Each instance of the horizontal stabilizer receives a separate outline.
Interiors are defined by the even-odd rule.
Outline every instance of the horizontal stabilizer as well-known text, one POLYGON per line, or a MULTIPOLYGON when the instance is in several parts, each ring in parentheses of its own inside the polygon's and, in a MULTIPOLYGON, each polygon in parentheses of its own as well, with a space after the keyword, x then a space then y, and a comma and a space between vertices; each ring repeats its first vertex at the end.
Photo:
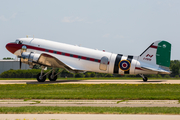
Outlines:
POLYGON ((145 70, 148 71, 146 70, 151 71, 158 72, 160 74, 170 74, 171 72, 172 71, 162 70, 164 69, 159 69, 147 68, 148 67, 144 68, 146 67, 141 67, 141 69, 145 70))
POLYGON ((155 66, 144 63, 141 62, 141 69, 148 71, 154 72, 158 72, 158 74, 169 74, 172 72, 168 69, 163 68, 160 66, 155 66))

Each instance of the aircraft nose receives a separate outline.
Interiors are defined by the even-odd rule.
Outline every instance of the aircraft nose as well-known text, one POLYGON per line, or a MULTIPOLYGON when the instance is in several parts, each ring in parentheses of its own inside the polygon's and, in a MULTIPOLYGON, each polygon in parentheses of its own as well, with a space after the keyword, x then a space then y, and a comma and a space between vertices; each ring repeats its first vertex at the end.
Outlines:
POLYGON ((8 43, 7 45, 6 43, 6 48, 9 52, 13 53, 12 48, 10 43, 8 43))
POLYGON ((7 44, 6 45, 6 49, 10 52, 14 54, 19 48, 13 43, 9 43, 7 44))

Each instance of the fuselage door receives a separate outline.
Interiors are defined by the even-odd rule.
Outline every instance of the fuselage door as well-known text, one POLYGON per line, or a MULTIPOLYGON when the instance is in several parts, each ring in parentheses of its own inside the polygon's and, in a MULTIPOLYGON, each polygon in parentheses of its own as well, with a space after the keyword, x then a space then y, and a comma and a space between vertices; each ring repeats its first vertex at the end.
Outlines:
POLYGON ((108 58, 104 56, 103 58, 102 56, 100 63, 100 68, 99 66, 100 70, 106 71, 107 69, 108 62, 108 58))

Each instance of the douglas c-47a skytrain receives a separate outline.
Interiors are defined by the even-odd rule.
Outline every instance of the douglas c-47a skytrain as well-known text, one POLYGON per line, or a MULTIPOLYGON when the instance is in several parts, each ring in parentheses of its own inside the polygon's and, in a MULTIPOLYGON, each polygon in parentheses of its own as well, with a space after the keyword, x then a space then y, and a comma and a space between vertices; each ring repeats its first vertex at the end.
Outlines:
POLYGON ((131 75, 139 74, 143 79, 143 81, 147 81, 147 77, 144 76, 144 74, 169 74, 171 73, 169 69, 170 64, 171 48, 171 44, 166 41, 157 41, 151 44, 141 55, 137 56, 126 55, 120 54, 116 54, 108 52, 91 49, 62 43, 50 41, 49 40, 34 38, 20 38, 15 41, 6 45, 7 50, 14 54, 20 58, 20 67, 22 62, 28 64, 31 68, 35 65, 40 65, 42 69, 41 73, 37 74, 37 80, 40 82, 45 82, 47 74, 50 81, 56 81, 58 73, 54 73, 56 68, 62 68, 66 69, 71 72, 84 72, 89 71, 102 73, 119 74, 133 74, 131 75), (46 67, 52 67, 52 70, 45 74, 43 69, 46 67))

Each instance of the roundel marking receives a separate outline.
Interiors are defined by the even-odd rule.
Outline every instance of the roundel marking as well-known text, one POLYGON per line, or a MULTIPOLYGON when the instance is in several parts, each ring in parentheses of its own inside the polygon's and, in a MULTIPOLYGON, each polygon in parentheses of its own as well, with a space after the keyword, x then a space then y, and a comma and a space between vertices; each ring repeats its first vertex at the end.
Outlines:
POLYGON ((127 60, 122 60, 118 63, 120 64, 118 65, 121 70, 124 71, 128 71, 129 70, 131 65, 129 61, 127 60))

